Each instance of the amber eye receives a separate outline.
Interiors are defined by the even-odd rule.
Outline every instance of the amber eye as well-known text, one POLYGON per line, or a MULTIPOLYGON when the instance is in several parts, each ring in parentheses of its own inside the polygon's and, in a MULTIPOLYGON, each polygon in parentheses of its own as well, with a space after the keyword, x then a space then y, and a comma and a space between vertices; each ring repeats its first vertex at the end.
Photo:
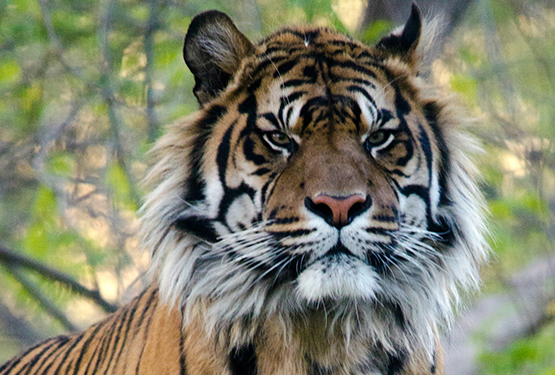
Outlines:
POLYGON ((263 137, 270 146, 274 147, 285 148, 289 146, 291 142, 291 140, 289 136, 282 132, 278 131, 271 131, 273 132, 268 132, 263 135, 263 137))
POLYGON ((370 134, 367 138, 365 144, 368 150, 379 147, 383 147, 387 145, 392 140, 393 136, 393 132, 386 130, 379 130, 370 134))

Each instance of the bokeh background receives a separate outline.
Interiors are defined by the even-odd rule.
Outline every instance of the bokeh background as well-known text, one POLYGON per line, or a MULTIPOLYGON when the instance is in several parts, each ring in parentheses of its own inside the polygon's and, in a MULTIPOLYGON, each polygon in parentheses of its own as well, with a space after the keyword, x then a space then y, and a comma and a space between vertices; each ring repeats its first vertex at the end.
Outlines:
MULTIPOLYGON (((25 347, 47 337, 85 328, 122 304, 144 287, 148 256, 137 241, 136 212, 145 193, 140 183, 148 164, 147 151, 168 123, 198 108, 191 91, 194 81, 182 60, 182 42, 189 23, 196 13, 214 8, 228 13, 245 34, 254 41, 288 23, 309 23, 331 26, 372 44, 409 17, 410 0, 202 0, 0 0, 0 364, 25 347)), ((462 311, 452 334, 446 337, 448 374, 555 375, 555 36, 555 3, 551 0, 419 0, 419 4, 425 15, 442 15, 442 33, 436 44, 436 60, 430 60, 430 80, 457 93, 477 121, 471 131, 483 142, 485 151, 477 160, 485 178, 481 183, 491 214, 491 245, 495 255, 484 272, 483 294, 467 296, 468 310, 462 311)))

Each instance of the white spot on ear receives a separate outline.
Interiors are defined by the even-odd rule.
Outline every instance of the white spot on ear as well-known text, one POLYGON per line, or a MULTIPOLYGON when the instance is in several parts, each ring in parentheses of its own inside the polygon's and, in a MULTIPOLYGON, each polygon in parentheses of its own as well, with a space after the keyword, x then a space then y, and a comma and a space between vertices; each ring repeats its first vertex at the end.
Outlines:
POLYGON ((308 46, 310 42, 309 40, 306 40, 304 41, 305 47, 309 47, 308 46))

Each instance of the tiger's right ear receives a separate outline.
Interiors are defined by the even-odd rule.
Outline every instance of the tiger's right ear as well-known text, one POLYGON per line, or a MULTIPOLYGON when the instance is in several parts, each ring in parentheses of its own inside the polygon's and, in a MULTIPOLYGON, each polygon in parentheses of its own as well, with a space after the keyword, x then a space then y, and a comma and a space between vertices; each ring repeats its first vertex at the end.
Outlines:
POLYGON ((201 107, 213 99, 226 88, 231 78, 240 66, 242 59, 254 53, 254 46, 236 27, 231 19, 224 13, 214 10, 201 13, 192 20, 185 38, 183 53, 185 61, 195 78, 195 86, 193 91, 201 107))

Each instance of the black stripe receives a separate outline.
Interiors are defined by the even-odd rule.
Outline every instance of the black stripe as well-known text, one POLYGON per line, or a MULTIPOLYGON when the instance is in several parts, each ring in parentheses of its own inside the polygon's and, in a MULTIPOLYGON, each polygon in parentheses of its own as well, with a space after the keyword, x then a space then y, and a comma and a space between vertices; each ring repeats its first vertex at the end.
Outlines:
POLYGON ((332 375, 333 371, 331 368, 322 365, 309 359, 307 360, 308 364, 308 375, 332 375))
MULTIPOLYGON (((255 144, 253 140, 250 136, 246 136, 243 142, 243 150, 245 158, 253 163, 258 166, 262 165, 267 163, 268 161, 263 155, 257 154, 254 150, 255 144)), ((225 180, 221 183, 225 185, 225 180)), ((272 149, 273 152, 279 152, 272 149)), ((226 171, 223 171, 225 177, 226 171)), ((220 146, 221 147, 223 143, 223 140, 220 146)), ((218 153, 218 157, 221 155, 218 153)), ((220 176, 221 178, 221 173, 220 176)))
POLYGON ((233 122, 226 131, 221 141, 217 152, 216 161, 218 168, 220 182, 224 187, 226 184, 225 178, 227 169, 227 165, 230 151, 230 146, 232 133, 235 126, 236 122, 233 122))
POLYGON ((338 67, 346 69, 354 70, 354 71, 362 73, 370 77, 375 78, 376 78, 376 76, 375 72, 369 69, 368 68, 358 64, 353 61, 345 60, 347 61, 342 61, 328 60, 327 62, 331 70, 332 67, 338 67))
POLYGON ((373 234, 384 235, 389 235, 390 229, 386 229, 377 227, 370 227, 365 229, 365 232, 373 234))
MULTIPOLYGON (((89 345, 92 341, 94 339, 95 339, 98 332, 101 328, 103 323, 99 323, 94 329, 91 333, 89 337, 84 343, 78 358, 76 362, 74 374, 77 375, 81 366, 81 364, 83 357, 87 350, 89 345)), ((92 356, 91 359, 92 361, 92 356)))
POLYGON ((314 97, 306 101, 302 108, 300 112, 300 116, 302 119, 301 137, 305 131, 308 127, 313 121, 314 113, 315 111, 320 110, 327 108, 330 104, 330 98, 319 96, 321 97, 314 97))
POLYGON ((251 175, 261 176, 265 175, 271 172, 271 170, 265 167, 260 167, 262 168, 259 168, 250 174, 253 174, 251 175))
MULTIPOLYGON (((47 374, 48 372, 52 367, 55 363, 59 357, 65 353, 66 357, 68 352, 72 346, 68 347, 65 344, 68 344, 73 338, 68 338, 68 339, 65 343, 64 341, 64 346, 59 348, 61 349, 56 351, 56 355, 52 358, 52 360, 48 366, 44 369, 40 369, 40 373, 42 373, 47 374), (66 350, 64 353, 64 349, 66 349, 66 350)), ((58 372, 60 368, 64 364, 64 360, 63 359, 60 363, 60 367, 56 368, 58 370, 55 372, 58 372)))
POLYGON ((247 185, 243 182, 237 189, 231 189, 224 186, 224 196, 220 202, 218 215, 217 219, 223 223, 225 222, 225 217, 229 208, 235 199, 243 194, 247 194, 254 203, 256 191, 251 187, 247 185))
MULTIPOLYGON (((133 331, 131 335, 132 335, 133 340, 139 340, 138 335, 140 331, 143 320, 145 316, 151 307, 152 302, 157 294, 157 289, 146 289, 140 295, 135 298, 134 303, 135 308, 138 308, 143 300, 147 298, 147 291, 151 291, 147 301, 145 302, 144 307, 140 308, 139 311, 140 314, 137 319, 135 323, 133 331)), ((129 361, 124 361, 123 369, 121 373, 126 375, 127 371, 127 365, 129 361)))
POLYGON ((298 255, 293 255, 289 253, 284 253, 281 249, 278 254, 273 254, 272 261, 272 267, 277 264, 281 264, 281 266, 272 270, 272 272, 266 274, 264 279, 269 280, 272 282, 269 294, 273 291, 273 288, 290 281, 296 280, 298 277, 306 268, 312 252, 308 252, 298 255))
POLYGON ((302 79, 290 79, 292 80, 288 80, 281 84, 280 87, 282 89, 301 86, 306 84, 310 84, 314 83, 310 80, 302 79))
POLYGON ((184 344, 185 336, 183 332, 182 332, 180 336, 179 351, 180 359, 179 357, 180 371, 180 375, 185 375, 187 374, 186 367, 186 354, 184 348, 184 344))
POLYGON ((120 311, 117 316, 117 327, 112 333, 114 336, 114 343, 111 347, 110 354, 106 367, 104 374, 106 375, 110 371, 112 367, 112 363, 113 359, 118 347, 119 342, 122 336, 121 333, 122 329, 126 324, 128 315, 131 309, 128 306, 124 311, 120 311))
POLYGON ((172 224, 176 229, 180 230, 197 237, 205 240, 209 242, 216 242, 218 237, 218 236, 212 225, 211 220, 206 218, 194 216, 188 216, 184 217, 181 217, 175 220, 172 224))
MULTIPOLYGON (((272 173, 272 174, 268 176, 266 183, 263 186, 261 190, 261 202, 262 206, 265 206, 267 202, 267 194, 269 186, 274 182, 274 178, 276 177, 277 173, 272 173)), ((273 215, 271 213, 270 216, 272 216, 273 215)), ((275 212, 274 214, 273 216, 275 216, 275 212)), ((270 172, 269 169, 268 172, 270 172)))
POLYGON ((281 122, 285 125, 291 126, 295 124, 288 124, 288 118, 283 117, 283 112, 286 106, 290 105, 293 102, 301 97, 305 94, 306 94, 306 91, 297 91, 285 97, 280 97, 280 106, 278 110, 278 117, 281 122))
POLYGON ((428 189, 425 187, 421 185, 407 185, 407 186, 400 188, 401 194, 406 195, 404 196, 408 197, 413 194, 418 196, 423 200, 429 205, 429 198, 428 189))
POLYGON ((40 343, 40 344, 34 346, 30 348, 25 352, 23 353, 18 357, 12 359, 1 366, 0 367, 0 371, 3 371, 3 373, 7 373, 17 366, 21 361, 24 357, 31 353, 34 350, 40 347, 44 343, 40 343))
POLYGON ((95 353, 99 353, 90 360, 85 371, 88 375, 89 369, 91 369, 92 373, 96 375, 98 371, 102 365, 104 361, 104 356, 112 338, 111 333, 111 327, 113 323, 114 317, 113 314, 109 320, 103 323, 102 326, 103 330, 98 343, 95 347, 95 353), (96 360, 93 366, 93 361, 96 357, 96 360))
POLYGON ((249 344, 242 346, 233 348, 230 353, 229 358, 229 364, 232 375, 255 375, 258 373, 257 368, 257 359, 254 346, 253 344, 249 344))
MULTIPOLYGON (((157 296, 158 294, 158 289, 153 289, 146 303, 145 302, 145 306, 142 310, 142 313, 137 322, 136 327, 134 334, 134 336, 137 336, 140 331, 142 327, 142 323, 145 317, 151 308, 156 306, 157 304, 153 304, 153 302, 157 296)), ((141 300, 146 296, 146 293, 141 296, 140 297, 137 303, 137 305, 139 305, 141 300)))
POLYGON ((426 160, 426 164, 428 171, 428 185, 431 189, 432 184, 433 166, 433 160, 432 149, 430 141, 428 136, 423 126, 419 122, 418 127, 420 132, 419 141, 424 154, 426 160))
POLYGON ((418 125, 420 133, 419 139, 420 145, 424 154, 426 160, 426 164, 428 176, 428 196, 426 200, 427 205, 426 210, 427 219, 428 225, 434 224, 434 218, 432 217, 431 204, 430 189, 432 189, 433 167, 433 159, 432 150, 429 138, 422 125, 419 123, 418 125))
MULTIPOLYGON (((89 360, 85 369, 84 374, 89 374, 92 370, 92 374, 96 374, 97 370, 97 366, 100 360, 107 336, 104 330, 100 336, 98 341, 95 346, 93 354, 89 360)), ((106 323, 106 321, 102 324, 98 326, 104 328, 106 323)))
MULTIPOLYGON (((125 326, 125 330, 122 336, 123 336, 123 341, 121 342, 120 349, 119 349, 117 354, 116 355, 116 361, 118 361, 124 349, 128 336, 131 327, 133 323, 134 316, 137 310, 137 303, 133 303, 135 304, 128 306, 129 311, 127 312, 125 316, 127 317, 125 326)), ((114 348, 117 349, 117 346, 114 348)), ((117 364, 116 362, 116 366, 117 368, 117 364)), ((111 364, 111 359, 110 362, 111 364)))
MULTIPOLYGON (((39 348, 44 345, 48 345, 51 341, 55 341, 59 340, 59 337, 55 337, 57 338, 50 339, 44 342, 39 343, 29 348, 18 356, 0 366, 0 371, 7 373, 12 370, 26 357, 35 350, 39 348)), ((65 337, 64 335, 60 337, 65 337)))
POLYGON ((431 375, 432 374, 436 374, 436 370, 437 356, 437 352, 438 351, 434 350, 433 355, 433 362, 430 368, 431 375))
POLYGON ((81 341, 84 337, 84 333, 83 333, 78 336, 74 337, 74 341, 67 349, 58 369, 57 369, 56 373, 66 364, 67 364, 66 368, 67 370, 66 372, 70 370, 70 364, 67 363, 67 359, 73 354, 73 352, 77 347, 81 341))
POLYGON ((368 91, 361 87, 356 85, 352 85, 347 88, 347 90, 350 92, 357 92, 362 94, 367 100, 369 102, 377 109, 377 108, 376 104, 374 100, 368 92, 368 91))
POLYGON ((268 112, 261 115, 267 120, 273 125, 274 125, 276 129, 281 129, 283 128, 275 114, 270 112, 268 112))
MULTIPOLYGON (((139 374, 140 366, 146 345, 148 341, 148 336, 152 319, 156 311, 156 308, 158 304, 157 300, 156 303, 151 306, 149 304, 148 310, 151 310, 152 312, 148 318, 147 323, 144 328, 145 330, 144 338, 143 340, 144 344, 139 355, 136 366, 135 373, 137 375, 139 374)), ((157 289, 156 291, 153 295, 157 294, 157 289)), ((146 315, 146 310, 145 313, 146 315)))
POLYGON ((447 182, 451 167, 450 157, 450 153, 444 137, 443 132, 438 123, 438 118, 442 108, 436 102, 429 102, 424 107, 424 114, 434 134, 438 148, 440 152, 439 175, 440 198, 439 203, 441 205, 449 205, 452 203, 450 198, 448 197, 447 182))
POLYGON ((297 65, 300 62, 296 59, 285 62, 277 67, 275 72, 274 73, 273 78, 277 78, 287 73, 297 65))
POLYGON ((60 341, 53 344, 52 346, 54 347, 52 351, 45 356, 40 364, 38 362, 38 368, 34 369, 34 366, 31 366, 28 373, 31 375, 44 372, 40 369, 48 362, 48 359, 52 357, 55 353, 59 353, 61 348, 69 341, 69 337, 63 336, 60 341))
POLYGON ((253 71, 250 76, 254 78, 252 79, 258 78, 258 76, 263 72, 262 76, 265 77, 266 75, 264 71, 263 73, 264 70, 270 66, 274 66, 277 63, 282 61, 286 59, 288 57, 282 56, 269 56, 268 54, 268 59, 261 62, 259 64, 253 71))
POLYGON ((405 365, 406 359, 406 355, 401 351, 397 352, 399 353, 394 354, 390 353, 389 355, 388 362, 386 369, 386 374, 389 375, 395 375, 400 374, 403 369, 405 365))
POLYGON ((287 105, 293 102, 301 97, 308 92, 305 91, 297 91, 285 97, 281 97, 280 100, 281 104, 283 105, 287 105))
POLYGON ((286 231, 282 231, 270 232, 271 234, 280 239, 286 238, 290 238, 299 237, 305 236, 315 231, 315 229, 298 229, 300 230, 286 231))
POLYGON ((287 217, 285 218, 279 218, 272 221, 272 225, 277 224, 289 224, 297 222, 301 221, 300 220, 300 218, 296 217, 287 217))
POLYGON ((204 199, 204 191, 205 183, 202 177, 202 160, 204 153, 204 147, 211 135, 214 124, 220 120, 227 112, 227 108, 223 106, 215 105, 206 110, 205 116, 197 122, 196 127, 198 130, 198 134, 194 142, 194 146, 190 156, 191 162, 191 171, 186 185, 187 187, 187 194, 184 200, 190 203, 204 199))
POLYGON ((403 97, 399 88, 395 86, 395 104, 397 115, 400 119, 401 118, 407 115, 411 111, 411 107, 407 100, 403 97))

